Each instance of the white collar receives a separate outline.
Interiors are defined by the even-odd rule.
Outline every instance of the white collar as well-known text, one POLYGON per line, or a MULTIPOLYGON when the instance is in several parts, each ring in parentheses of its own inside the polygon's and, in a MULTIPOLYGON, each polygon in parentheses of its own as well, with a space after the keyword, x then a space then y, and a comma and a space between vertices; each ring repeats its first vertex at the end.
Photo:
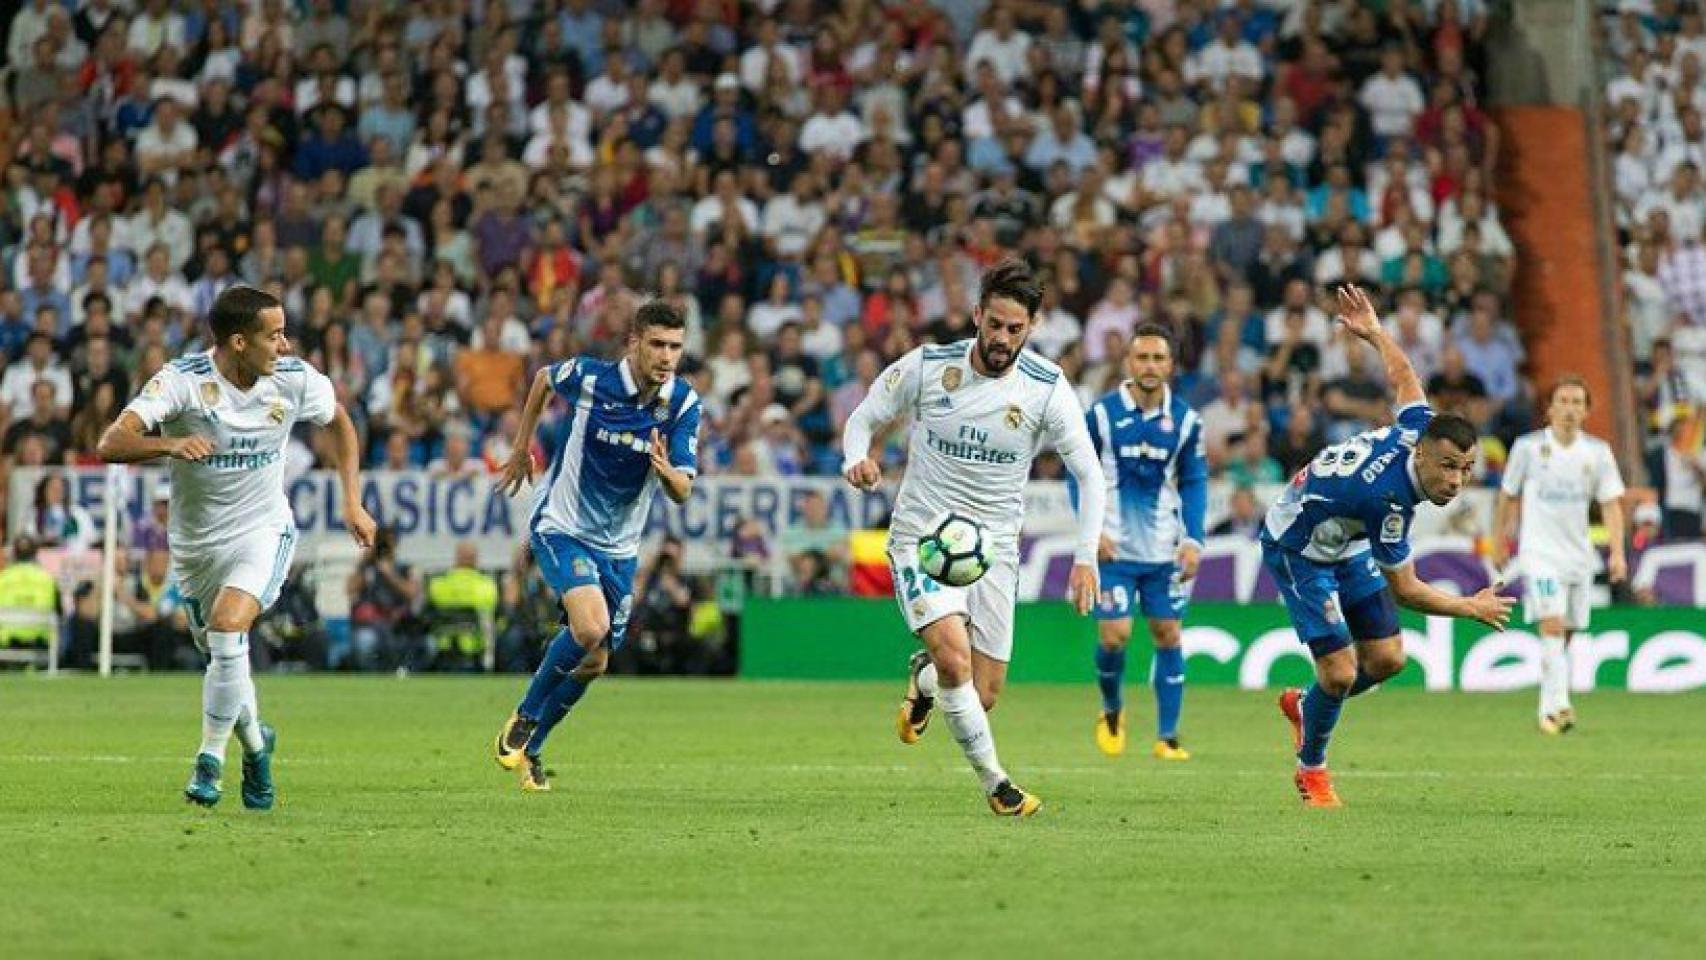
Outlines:
POLYGON ((1133 397, 1133 392, 1130 388, 1133 384, 1132 379, 1122 381, 1119 392, 1127 412, 1138 411, 1146 421, 1159 416, 1165 416, 1170 413, 1172 396, 1170 384, 1164 384, 1162 398, 1158 407, 1152 411, 1141 410, 1133 397))
MULTIPOLYGON (((622 384, 627 396, 635 398, 641 391, 632 374, 628 359, 625 355, 618 365, 618 371, 622 384)), ((658 388, 657 397, 669 399, 673 392, 673 386, 676 379, 673 373, 670 378, 658 388)))

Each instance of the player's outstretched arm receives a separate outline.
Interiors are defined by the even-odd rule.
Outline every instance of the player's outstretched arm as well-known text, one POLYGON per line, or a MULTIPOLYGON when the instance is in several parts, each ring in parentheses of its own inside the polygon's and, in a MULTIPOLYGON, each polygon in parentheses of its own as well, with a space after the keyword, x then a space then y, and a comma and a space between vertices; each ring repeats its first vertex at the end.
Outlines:
POLYGON ((335 407, 332 419, 327 428, 333 432, 337 461, 334 468, 338 474, 343 495, 343 511, 345 523, 357 545, 364 550, 372 546, 377 530, 376 523, 361 502, 361 486, 359 477, 360 441, 356 427, 343 406, 339 404, 335 407))
POLYGON ((514 496, 535 477, 537 467, 532 452, 532 441, 540 418, 553 390, 551 384, 551 367, 542 367, 536 374, 530 387, 516 435, 512 438, 511 453, 500 474, 499 488, 506 496, 514 496))
POLYGON ((1425 614, 1474 619, 1495 629, 1503 629, 1507 624, 1510 612, 1515 602, 1513 598, 1500 595, 1492 588, 1485 588, 1470 597, 1455 596, 1435 588, 1421 580, 1416 574, 1413 563, 1405 563, 1398 567, 1386 569, 1386 574, 1396 599, 1401 605, 1425 614))
POLYGON ((1400 410, 1413 404, 1426 402, 1423 386, 1405 354, 1396 342, 1385 331, 1367 294, 1357 285, 1340 286, 1337 292, 1340 321, 1355 335, 1376 348, 1384 366, 1387 382, 1394 391, 1395 405, 1400 410))
POLYGON ((140 416, 127 409, 104 433, 97 447, 97 454, 108 463, 141 463, 165 457, 174 457, 193 462, 201 460, 215 452, 213 442, 204 437, 194 435, 185 437, 153 437, 146 433, 147 427, 140 416))

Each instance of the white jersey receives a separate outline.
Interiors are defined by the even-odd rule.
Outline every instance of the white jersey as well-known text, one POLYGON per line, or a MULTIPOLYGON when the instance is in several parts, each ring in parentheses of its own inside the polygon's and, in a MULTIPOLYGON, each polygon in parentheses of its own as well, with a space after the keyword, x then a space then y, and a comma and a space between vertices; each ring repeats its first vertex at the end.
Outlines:
POLYGON ((199 435, 213 442, 214 452, 199 462, 170 459, 171 497, 169 540, 174 554, 193 553, 262 530, 295 525, 284 487, 284 453, 294 423, 304 420, 321 425, 331 422, 337 407, 330 379, 299 358, 279 357, 273 375, 261 377, 247 392, 237 389, 218 372, 210 353, 196 353, 171 361, 159 371, 125 409, 139 416, 147 430, 159 426, 168 437, 199 435))
POLYGON ((1078 561, 1093 564, 1101 526, 1104 495, 1099 466, 1074 389, 1053 362, 1024 349, 1003 377, 985 378, 969 363, 973 339, 945 345, 928 345, 913 350, 892 364, 872 386, 844 430, 844 472, 868 455, 873 431, 906 415, 912 418, 907 467, 891 518, 891 539, 911 543, 928 533, 931 522, 949 509, 970 516, 985 526, 994 556, 1016 555, 1023 517, 1024 491, 1035 456, 1047 443, 1060 453, 1082 490, 1078 561))
POLYGON ((1508 496, 1522 496, 1518 552, 1524 573, 1530 577, 1547 575, 1564 580, 1590 580, 1600 563, 1589 537, 1589 508, 1592 502, 1612 500, 1622 496, 1625 488, 1611 449, 1605 442, 1581 432, 1575 442, 1565 447, 1548 428, 1519 437, 1511 451, 1502 480, 1502 492, 1508 496))

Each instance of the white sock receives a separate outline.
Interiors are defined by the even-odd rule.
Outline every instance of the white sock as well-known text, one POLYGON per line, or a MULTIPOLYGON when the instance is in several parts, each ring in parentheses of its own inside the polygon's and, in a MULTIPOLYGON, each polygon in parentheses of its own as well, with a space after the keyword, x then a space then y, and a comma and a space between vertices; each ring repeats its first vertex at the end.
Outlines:
POLYGON ((1556 656, 1557 664, 1553 697, 1555 709, 1561 711, 1573 709, 1570 695, 1571 677, 1571 670, 1568 656, 1569 634, 1559 639, 1556 656))
POLYGON ((245 752, 252 754, 259 753, 264 747, 264 741, 258 709, 258 697, 257 690, 250 671, 245 671, 243 707, 236 726, 236 732, 245 752))
POLYGON ((941 688, 937 696, 938 704, 953 735, 979 776, 986 794, 994 790, 1007 776, 999 763, 991 729, 986 714, 974 685, 968 681, 959 686, 941 688))
POLYGON ((1540 713, 1542 717, 1551 716, 1568 706, 1568 665, 1564 639, 1559 636, 1543 635, 1541 639, 1542 647, 1540 697, 1540 713))
POLYGON ((206 633, 210 660, 204 676, 203 701, 203 734, 200 751, 223 761, 227 745, 234 727, 244 708, 245 692, 250 683, 247 637, 243 632, 210 630, 206 633))
POLYGON ((921 695, 934 698, 938 695, 939 689, 938 671, 934 663, 930 663, 920 670, 917 679, 917 685, 921 695))

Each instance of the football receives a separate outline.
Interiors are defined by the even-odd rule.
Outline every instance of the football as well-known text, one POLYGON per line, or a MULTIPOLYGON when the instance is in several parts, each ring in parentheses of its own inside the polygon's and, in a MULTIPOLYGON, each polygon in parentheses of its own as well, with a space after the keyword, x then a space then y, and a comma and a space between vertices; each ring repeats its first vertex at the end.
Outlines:
POLYGON ((948 512, 937 520, 928 535, 921 539, 918 545, 919 566, 926 575, 940 583, 957 587, 969 586, 985 574, 989 566, 983 528, 977 521, 961 513, 948 512))

